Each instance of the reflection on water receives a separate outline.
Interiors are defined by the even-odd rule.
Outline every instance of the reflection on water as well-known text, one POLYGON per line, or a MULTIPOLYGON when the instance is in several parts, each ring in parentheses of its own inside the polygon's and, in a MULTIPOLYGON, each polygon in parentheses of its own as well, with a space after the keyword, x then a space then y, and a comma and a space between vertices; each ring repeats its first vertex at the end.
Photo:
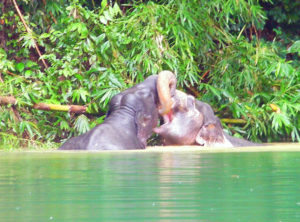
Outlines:
POLYGON ((197 221, 300 221, 300 152, 250 153, 175 153, 136 153, 132 152, 116 153, 60 153, 0 153, 0 221, 6 222, 29 221, 100 221, 114 220, 141 221, 149 220, 158 221, 184 221, 188 220, 197 221))

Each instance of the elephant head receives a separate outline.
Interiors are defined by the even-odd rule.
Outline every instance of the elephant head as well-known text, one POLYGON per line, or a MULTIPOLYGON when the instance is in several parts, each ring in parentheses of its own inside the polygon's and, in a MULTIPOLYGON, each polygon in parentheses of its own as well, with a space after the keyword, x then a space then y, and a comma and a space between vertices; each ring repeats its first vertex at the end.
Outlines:
POLYGON ((165 145, 187 145, 194 144, 198 133, 203 124, 203 115, 196 109, 195 102, 195 98, 192 96, 187 96, 180 98, 183 93, 180 91, 176 91, 176 96, 173 103, 171 111, 172 115, 163 115, 164 119, 164 124, 159 127, 155 128, 154 127, 154 131, 161 136, 165 145))
POLYGON ((172 72, 168 71, 163 71, 158 74, 157 89, 160 104, 159 109, 159 113, 163 118, 164 124, 159 127, 154 128, 153 132, 155 132, 161 136, 165 145, 187 145, 194 144, 198 133, 203 124, 203 114, 197 110, 196 105, 196 101, 194 97, 186 94, 176 89, 176 80, 175 76, 172 72))
POLYGON ((207 146, 221 146, 220 144, 227 146, 231 146, 230 142, 227 143, 220 121, 215 115, 211 107, 207 104, 196 100, 194 97, 176 89, 176 80, 173 73, 169 71, 164 71, 158 74, 157 89, 160 104, 159 113, 163 118, 164 124, 154 129, 154 131, 161 136, 165 145, 193 145, 195 144, 207 146))

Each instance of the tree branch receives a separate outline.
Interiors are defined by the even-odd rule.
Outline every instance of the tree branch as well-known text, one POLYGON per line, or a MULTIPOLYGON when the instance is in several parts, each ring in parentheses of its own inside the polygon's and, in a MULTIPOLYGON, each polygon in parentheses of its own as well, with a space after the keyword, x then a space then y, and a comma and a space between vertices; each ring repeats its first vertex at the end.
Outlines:
POLYGON ((8 105, 9 104, 16 105, 17 101, 13 96, 9 96, 5 97, 6 96, 0 96, 0 104, 8 105))
MULTIPOLYGON (((88 113, 92 114, 92 112, 88 112, 86 106, 76 105, 67 105, 51 104, 41 103, 37 103, 32 106, 28 106, 34 109, 50 111, 62 111, 66 112, 82 114, 83 113, 88 113)), ((7 105, 12 104, 10 105, 15 105, 17 104, 17 100, 15 97, 11 96, 0 96, 0 105, 7 105)))
MULTIPOLYGON (((28 33, 32 33, 32 30, 28 27, 20 10, 16 2, 16 0, 12 0, 18 14, 25 28, 28 33)), ((35 46, 35 48, 40 58, 42 55, 37 44, 35 40, 33 39, 35 46)), ((41 59, 46 69, 47 67, 48 69, 48 66, 45 61, 44 59, 41 59)))

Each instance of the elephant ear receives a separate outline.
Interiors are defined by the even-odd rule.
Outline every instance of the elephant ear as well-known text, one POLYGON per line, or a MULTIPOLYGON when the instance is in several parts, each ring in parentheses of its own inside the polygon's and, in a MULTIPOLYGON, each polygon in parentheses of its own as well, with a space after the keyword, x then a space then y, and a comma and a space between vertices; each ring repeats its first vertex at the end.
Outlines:
POLYGON ((217 123, 207 123, 200 129, 196 137, 196 143, 203 146, 214 147, 233 147, 232 143, 228 140, 225 138, 223 130, 221 126, 217 123))
POLYGON ((123 98, 123 96, 121 92, 120 94, 118 94, 114 96, 113 97, 110 101, 109 104, 108 110, 106 114, 106 115, 105 119, 106 118, 115 110, 119 109, 121 104, 121 102, 123 98))
POLYGON ((205 123, 200 129, 196 137, 196 143, 200 144, 198 145, 202 145, 206 146, 210 144, 217 143, 222 143, 224 142, 224 138, 223 129, 215 123, 207 122, 209 123, 205 123))

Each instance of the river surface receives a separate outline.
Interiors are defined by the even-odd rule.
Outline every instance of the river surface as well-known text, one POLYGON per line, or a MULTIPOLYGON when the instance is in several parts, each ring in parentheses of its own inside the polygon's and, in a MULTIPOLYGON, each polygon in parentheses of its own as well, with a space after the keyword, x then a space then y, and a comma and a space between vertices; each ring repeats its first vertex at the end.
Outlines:
POLYGON ((111 152, 90 153, 82 152, 77 153, 57 152, 0 152, 0 222, 34 222, 53 221, 66 222, 126 221, 257 221, 300 221, 300 152, 249 152, 217 153, 183 152, 111 152))

